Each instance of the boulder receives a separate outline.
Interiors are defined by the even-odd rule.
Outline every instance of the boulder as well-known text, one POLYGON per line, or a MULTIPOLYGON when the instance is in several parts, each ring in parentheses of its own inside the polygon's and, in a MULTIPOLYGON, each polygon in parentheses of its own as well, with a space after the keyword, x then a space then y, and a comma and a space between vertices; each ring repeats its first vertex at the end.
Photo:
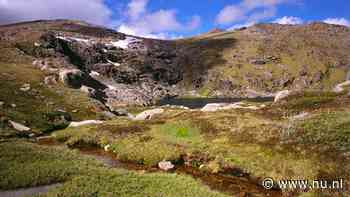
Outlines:
POLYGON ((92 97, 96 94, 96 90, 93 88, 83 85, 82 85, 80 89, 81 92, 85 93, 89 96, 92 97))
POLYGON ((308 115, 309 117, 309 113, 307 112, 303 112, 290 118, 292 120, 302 120, 306 118, 308 115))
POLYGON ((216 103, 208 104, 204 107, 200 110, 202 111, 205 112, 213 112, 221 110, 239 109, 243 109, 256 110, 260 109, 264 107, 263 105, 259 107, 253 105, 247 104, 243 102, 238 102, 236 103, 216 103))
POLYGON ((21 124, 10 120, 9 122, 12 127, 16 130, 22 132, 26 132, 31 130, 30 128, 25 126, 21 124))
POLYGON ((281 91, 277 93, 276 94, 274 100, 274 102, 278 102, 284 99, 289 96, 292 92, 288 90, 284 90, 282 91, 281 91))
POLYGON ((169 161, 162 161, 158 163, 159 170, 160 169, 166 171, 168 171, 174 168, 175 166, 169 161))
POLYGON ((54 75, 50 75, 52 76, 46 76, 44 80, 44 84, 50 86, 50 85, 54 85, 57 84, 57 77, 54 75))
POLYGON ((21 91, 26 92, 30 90, 31 88, 30 84, 23 84, 21 88, 20 89, 21 91))
POLYGON ((104 151, 107 152, 110 150, 111 146, 112 145, 107 144, 109 145, 104 146, 104 151))
POLYGON ((135 120, 141 121, 142 120, 147 120, 151 119, 154 115, 160 114, 164 112, 164 109, 158 108, 157 109, 149 110, 143 112, 137 115, 134 119, 135 120))
POLYGON ((220 110, 221 110, 229 104, 226 103, 210 103, 212 104, 208 104, 201 109, 201 111, 206 112, 214 112, 220 110))
POLYGON ((337 85, 336 86, 333 90, 334 92, 339 93, 345 90, 347 89, 345 88, 350 88, 350 80, 346 81, 337 85))
POLYGON ((120 116, 128 116, 129 112, 125 109, 116 109, 113 111, 115 115, 120 116))
POLYGON ((101 114, 103 119, 112 119, 118 117, 116 115, 111 112, 107 111, 102 111, 101 114))
POLYGON ((84 120, 86 121, 76 122, 71 122, 68 127, 79 127, 88 125, 101 124, 103 123, 103 121, 93 120, 84 120))
POLYGON ((252 64, 257 65, 262 65, 266 64, 266 61, 263 59, 253 59, 249 61, 251 65, 252 64))
POLYGON ((4 106, 5 102, 1 101, 0 102, 0 108, 4 106))
POLYGON ((81 71, 77 69, 65 69, 61 71, 60 70, 59 77, 60 81, 62 82, 67 86, 73 88, 80 88, 82 85, 84 78, 84 73, 81 71))

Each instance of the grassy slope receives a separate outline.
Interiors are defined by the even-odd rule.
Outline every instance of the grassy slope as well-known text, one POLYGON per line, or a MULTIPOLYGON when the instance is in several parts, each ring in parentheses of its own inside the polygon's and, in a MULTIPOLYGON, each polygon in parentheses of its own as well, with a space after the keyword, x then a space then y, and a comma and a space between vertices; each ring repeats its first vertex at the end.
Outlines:
POLYGON ((193 79, 199 72, 210 77, 197 91, 204 96, 209 96, 217 89, 224 91, 219 82, 223 80, 231 81, 236 87, 242 86, 247 88, 251 88, 263 91, 277 91, 284 87, 273 85, 272 80, 281 79, 286 73, 289 78, 300 78, 299 74, 303 66, 307 67, 308 76, 312 77, 319 72, 323 72, 323 79, 318 83, 314 83, 306 87, 311 89, 318 88, 332 89, 338 83, 344 81, 346 73, 349 69, 349 55, 345 52, 350 49, 346 44, 349 37, 349 29, 342 27, 316 23, 306 26, 288 26, 272 25, 268 24, 264 25, 259 25, 243 30, 211 34, 207 34, 189 39, 177 41, 189 51, 197 51, 190 56, 197 60, 188 64, 184 84, 189 89, 193 88, 193 79), (276 61, 268 61, 263 65, 254 65, 249 62, 250 59, 260 59, 270 56, 280 58, 276 61), (256 85, 248 83, 248 79, 257 80, 260 82, 256 85), (265 73, 271 73, 272 77, 268 75, 265 73))
MULTIPOLYGON (((0 101, 6 102, 0 111, 0 117, 6 117, 14 121, 22 123, 32 128, 34 132, 39 132, 50 128, 44 115, 51 112, 59 110, 64 110, 71 114, 74 120, 92 119, 96 117, 96 103, 78 90, 70 89, 65 87, 60 83, 51 87, 49 87, 43 84, 44 79, 47 74, 32 65, 33 59, 14 47, 13 43, 5 42, 0 42, 0 48, 2 52, 0 55, 0 101), (23 84, 30 84, 32 90, 25 92, 19 91, 23 84), (17 107, 11 107, 11 104, 15 104, 17 107), (77 110, 79 112, 72 113, 73 110, 77 110)), ((34 46, 34 43, 30 42, 30 45, 34 46)))
POLYGON ((79 155, 77 152, 68 150, 62 147, 46 147, 40 146, 24 141, 12 141, 10 142, 0 143, 0 173, 1 177, 0 184, 0 190, 12 189, 21 187, 36 186, 60 182, 64 182, 63 185, 42 196, 127 196, 154 196, 158 195, 167 196, 225 196, 225 195, 212 191, 207 187, 187 176, 174 174, 150 173, 145 174, 117 169, 111 169, 103 166, 100 162, 88 157, 79 155))
POLYGON ((243 111, 239 110, 210 113, 169 110, 155 121, 151 122, 134 122, 115 120, 102 125, 59 131, 54 134, 58 140, 66 141, 71 146, 91 143, 91 139, 94 139, 93 144, 102 147, 111 143, 111 150, 121 159, 149 165, 154 165, 163 159, 176 161, 180 159, 181 155, 186 155, 197 159, 191 160, 191 164, 196 167, 213 172, 219 172, 228 167, 238 167, 255 177, 272 177, 276 179, 297 178, 315 179, 320 178, 329 178, 350 177, 348 164, 349 160, 345 155, 349 150, 350 144, 348 139, 350 106, 348 99, 342 100, 328 94, 317 94, 318 98, 330 97, 334 100, 327 99, 320 103, 316 98, 314 103, 306 98, 315 98, 315 93, 292 98, 288 102, 269 106, 264 110, 256 112, 243 111), (313 114, 304 120, 293 120, 289 117, 304 111, 308 111, 313 114), (131 129, 130 125, 140 125, 135 129, 131 129), (294 108, 287 107, 294 102, 294 108), (343 103, 340 107, 339 102, 343 103))

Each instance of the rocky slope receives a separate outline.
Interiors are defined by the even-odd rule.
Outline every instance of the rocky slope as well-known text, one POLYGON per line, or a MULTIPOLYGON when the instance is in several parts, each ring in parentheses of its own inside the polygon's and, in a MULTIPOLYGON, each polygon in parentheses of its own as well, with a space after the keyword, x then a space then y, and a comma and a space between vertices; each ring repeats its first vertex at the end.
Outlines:
POLYGON ((38 21, 4 26, 0 26, 0 46, 4 52, 0 56, 0 63, 11 63, 20 62, 30 64, 44 72, 46 76, 44 82, 53 86, 59 81, 71 88, 80 89, 91 97, 100 101, 112 110, 129 105, 150 105, 158 99, 176 96, 199 96, 246 97, 269 96, 280 90, 287 89, 306 89, 329 90, 350 77, 350 57, 348 52, 350 48, 350 29, 345 27, 318 23, 296 26, 269 24, 262 24, 230 32, 215 31, 193 38, 171 41, 164 41, 140 38, 122 34, 109 29, 94 26, 78 21, 58 20, 54 21, 38 21))

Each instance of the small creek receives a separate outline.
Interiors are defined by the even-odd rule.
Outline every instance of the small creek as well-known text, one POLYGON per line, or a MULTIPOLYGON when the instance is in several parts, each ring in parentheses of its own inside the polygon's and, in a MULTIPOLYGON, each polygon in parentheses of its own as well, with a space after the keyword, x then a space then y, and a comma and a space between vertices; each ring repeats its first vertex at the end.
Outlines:
POLYGON ((61 185, 62 184, 54 184, 50 185, 42 186, 26 188, 21 189, 4 191, 0 191, 0 196, 3 197, 15 197, 32 196, 47 193, 48 191, 57 187, 61 185))
MULTIPOLYGON (((226 193, 235 196, 262 196, 277 197, 282 196, 281 190, 274 190, 276 189, 268 190, 264 189, 256 180, 253 180, 248 177, 243 177, 235 176, 227 174, 220 174, 206 173, 201 171, 196 168, 190 167, 183 164, 177 164, 174 170, 167 172, 162 171, 155 166, 151 167, 139 164, 128 162, 123 162, 117 159, 115 155, 109 152, 106 152, 102 149, 91 147, 87 148, 79 148, 80 153, 94 158, 102 162, 106 167, 115 168, 119 168, 136 171, 143 171, 148 173, 155 172, 173 173, 184 174, 192 176, 193 178, 201 180, 205 184, 211 188, 211 189, 226 193)), ((40 145, 51 146, 56 146, 61 144, 54 141, 47 139, 44 140, 39 142, 40 145)))
POLYGON ((160 106, 168 105, 177 106, 183 106, 187 107, 191 109, 196 109, 201 108, 208 104, 215 103, 232 103, 244 101, 255 102, 259 103, 270 102, 274 100, 274 97, 259 97, 257 98, 179 98, 163 99, 159 101, 158 101, 157 105, 160 106))

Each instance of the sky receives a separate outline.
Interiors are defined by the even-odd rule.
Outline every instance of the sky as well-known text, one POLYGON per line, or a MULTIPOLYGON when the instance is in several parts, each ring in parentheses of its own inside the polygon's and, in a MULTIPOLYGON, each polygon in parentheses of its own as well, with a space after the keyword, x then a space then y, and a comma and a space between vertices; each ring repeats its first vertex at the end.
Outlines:
POLYGON ((108 27, 127 34, 153 38, 166 39, 172 39, 193 36, 210 31, 211 29, 218 28, 226 30, 231 30, 260 23, 301 24, 317 21, 327 22, 325 23, 344 25, 350 27, 350 4, 349 0, 334 0, 330 1, 326 0, 0 0, 0 24, 6 24, 24 21, 43 19, 72 19, 83 20, 92 24, 108 27))

